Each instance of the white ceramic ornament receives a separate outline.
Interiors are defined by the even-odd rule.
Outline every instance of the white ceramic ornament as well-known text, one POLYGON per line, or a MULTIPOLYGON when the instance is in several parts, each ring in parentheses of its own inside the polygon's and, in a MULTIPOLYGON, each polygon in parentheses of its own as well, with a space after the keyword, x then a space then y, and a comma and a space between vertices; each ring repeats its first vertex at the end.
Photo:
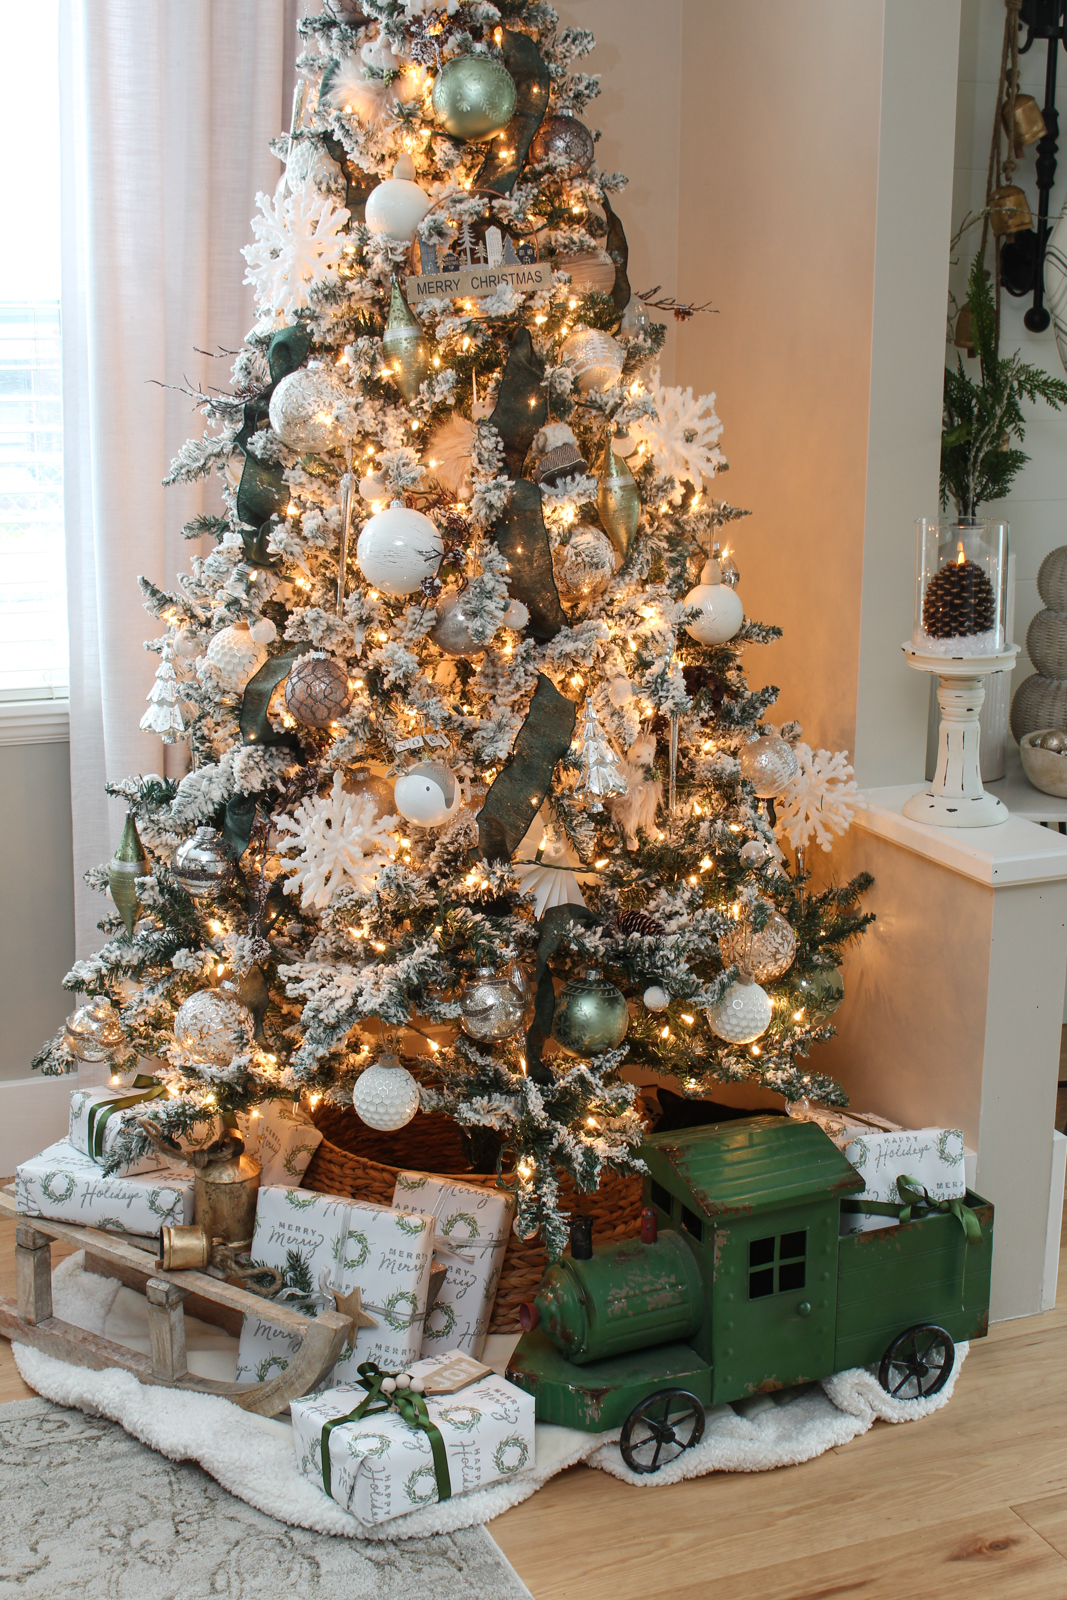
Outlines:
POLYGON ((502 625, 516 631, 521 631, 529 621, 529 612, 527 607, 520 601, 512 599, 509 604, 502 619, 502 625))
POLYGON ((394 787, 394 801, 397 811, 405 820, 426 828, 440 827, 454 816, 462 804, 462 790, 453 773, 443 762, 431 760, 419 763, 397 778, 394 787))
POLYGON ((743 603, 735 590, 720 584, 701 583, 691 590, 684 602, 686 606, 699 609, 700 617, 687 625, 686 630, 693 639, 705 645, 721 644, 734 637, 741 627, 744 617, 743 603))
POLYGON ((356 559, 363 576, 371 586, 390 596, 402 596, 416 591, 424 579, 435 575, 443 554, 443 544, 435 524, 425 514, 406 507, 397 500, 389 507, 370 518, 360 534, 357 544, 356 559))
POLYGON ((349 401, 348 392, 317 363, 288 374, 279 381, 271 396, 269 411, 271 427, 285 445, 294 450, 323 452, 342 443, 344 435, 335 415, 338 405, 349 401))
POLYGON ((403 174, 414 170, 409 157, 407 163, 397 161, 393 176, 385 180, 372 190, 366 202, 365 213, 366 224, 370 231, 400 241, 410 242, 414 237, 416 229, 433 202, 419 185, 403 174))
POLYGON ((668 1009, 670 998, 666 991, 659 985, 652 985, 645 990, 643 996, 643 1002, 646 1008, 653 1012, 660 1012, 668 1009))
POLYGON ((380 1131, 391 1131, 401 1128, 410 1122, 419 1108, 419 1090, 416 1081, 394 1056, 386 1055, 377 1063, 365 1069, 355 1083, 352 1098, 354 1111, 367 1125, 380 1131))
POLYGON ((252 635, 246 622, 242 621, 219 630, 212 637, 206 650, 206 661, 216 669, 218 681, 223 690, 240 693, 266 659, 266 649, 252 635))
POLYGON ((729 1043, 738 1044, 750 1043, 761 1036, 770 1024, 773 1009, 771 999, 759 984, 736 982, 730 985, 716 1006, 707 1011, 707 1020, 712 1032, 729 1043))

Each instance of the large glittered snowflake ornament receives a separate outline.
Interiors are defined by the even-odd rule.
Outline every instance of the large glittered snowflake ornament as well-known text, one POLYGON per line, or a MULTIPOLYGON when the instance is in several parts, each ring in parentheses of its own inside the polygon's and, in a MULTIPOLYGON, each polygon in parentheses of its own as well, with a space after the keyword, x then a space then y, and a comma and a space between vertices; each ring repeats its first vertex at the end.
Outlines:
POLYGON ((683 496, 683 483, 687 481, 697 490, 726 462, 718 444, 724 427, 714 410, 715 394, 694 397, 692 388, 668 387, 661 384, 658 369, 650 376, 649 391, 656 410, 631 424, 632 430, 650 453, 659 472, 675 479, 675 487, 669 498, 672 504, 679 505, 683 496))
POLYGON ((825 852, 831 850, 833 837, 847 832, 856 806, 856 786, 846 752, 831 753, 823 748, 813 752, 804 742, 792 746, 800 769, 787 790, 775 803, 778 831, 797 849, 804 849, 813 837, 825 852))
POLYGON ((249 266, 244 281, 255 288, 259 309, 290 314, 310 304, 311 290, 334 279, 341 261, 349 212, 336 204, 327 196, 316 192, 298 191, 294 193, 278 193, 272 198, 261 193, 256 196, 261 215, 251 219, 256 242, 242 249, 249 266))
POLYGON ((342 888, 351 888, 366 896, 373 891, 378 871, 390 860, 396 845, 388 830, 400 822, 397 816, 378 817, 372 796, 345 793, 340 772, 335 772, 330 794, 303 800, 293 815, 280 818, 278 828, 294 835, 277 846, 281 855, 299 852, 287 866, 289 876, 284 888, 287 894, 300 892, 302 909, 323 911, 342 888))

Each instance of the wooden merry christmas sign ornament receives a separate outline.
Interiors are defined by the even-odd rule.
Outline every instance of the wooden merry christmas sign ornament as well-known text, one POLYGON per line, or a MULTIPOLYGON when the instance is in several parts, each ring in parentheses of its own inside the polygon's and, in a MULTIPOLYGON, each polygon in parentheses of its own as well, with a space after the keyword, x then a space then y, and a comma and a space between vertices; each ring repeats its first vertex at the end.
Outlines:
MULTIPOLYGON (((514 236, 492 222, 483 229, 467 218, 457 226, 454 238, 447 246, 437 245, 416 237, 411 246, 411 273, 404 281, 405 296, 411 306, 432 298, 482 298, 490 296, 506 282, 522 292, 551 288, 552 270, 550 263, 540 262, 533 234, 514 236)), ((487 199, 500 199, 494 192, 486 191, 487 199)))

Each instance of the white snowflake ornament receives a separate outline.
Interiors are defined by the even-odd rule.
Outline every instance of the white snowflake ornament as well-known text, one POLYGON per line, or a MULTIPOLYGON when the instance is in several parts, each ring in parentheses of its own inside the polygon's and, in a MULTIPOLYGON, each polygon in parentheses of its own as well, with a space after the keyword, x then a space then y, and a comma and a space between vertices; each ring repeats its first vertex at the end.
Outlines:
POLYGON ((300 892, 302 909, 324 910, 341 888, 352 888, 367 896, 373 890, 379 869, 391 858, 393 842, 388 829, 399 822, 396 816, 379 817, 372 795, 345 793, 340 772, 335 772, 329 795, 304 799, 293 815, 280 818, 277 827, 294 835, 277 845, 280 854, 299 852, 287 867, 289 878, 285 885, 286 894, 300 892))
POLYGON ((692 388, 666 387, 661 384, 659 369, 651 374, 650 389, 655 408, 654 414, 642 417, 629 426, 652 456, 658 471, 675 479, 675 488, 670 497, 672 504, 680 504, 683 494, 682 483, 687 481, 699 491, 705 478, 711 477, 726 460, 717 445, 724 428, 714 409, 715 394, 694 397, 692 388))
POLYGON ((857 788, 846 752, 831 753, 823 748, 813 752, 805 743, 797 743, 792 747, 800 768, 787 789, 775 800, 778 829, 795 849, 804 849, 813 838, 828 853, 832 847, 833 836, 842 834, 848 829, 857 803, 857 788))
POLYGON ((289 194, 280 193, 271 198, 261 193, 256 196, 261 215, 251 219, 256 242, 242 249, 249 266, 244 281, 255 287, 258 307, 276 313, 291 313, 309 305, 311 290, 333 279, 340 264, 349 214, 347 210, 336 206, 328 196, 307 190, 289 194))

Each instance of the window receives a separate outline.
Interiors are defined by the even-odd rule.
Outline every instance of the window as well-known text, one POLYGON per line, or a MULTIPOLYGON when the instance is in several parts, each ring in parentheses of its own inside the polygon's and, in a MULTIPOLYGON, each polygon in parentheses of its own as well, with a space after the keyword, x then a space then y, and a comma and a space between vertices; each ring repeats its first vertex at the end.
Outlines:
POLYGON ((669 1192, 665 1187, 652 1179, 650 1186, 650 1197, 652 1204, 669 1215, 671 1212, 672 1198, 669 1192))
POLYGON ((805 1288, 806 1277, 806 1230, 799 1230, 775 1237, 771 1236, 749 1242, 749 1300, 763 1298, 771 1295, 805 1288))
POLYGON ((5 42, 17 60, 37 62, 34 70, 12 73, 6 90, 11 125, 33 129, 32 159, 10 150, 0 172, 0 202, 9 247, 0 253, 0 701, 66 698, 68 681, 62 461, 62 410, 60 337, 58 0, 40 0, 37 5, 14 10, 5 18, 5 42))
POLYGON ((682 1205, 680 1216, 682 1226, 699 1242, 703 1242, 703 1224, 701 1219, 690 1209, 682 1205))

